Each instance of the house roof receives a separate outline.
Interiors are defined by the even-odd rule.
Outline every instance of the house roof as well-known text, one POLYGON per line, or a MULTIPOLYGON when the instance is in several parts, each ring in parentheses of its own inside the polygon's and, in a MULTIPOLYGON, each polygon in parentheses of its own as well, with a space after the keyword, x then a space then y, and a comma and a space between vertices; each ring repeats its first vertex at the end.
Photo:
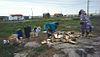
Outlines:
POLYGON ((12 14, 9 16, 24 16, 21 14, 12 14))

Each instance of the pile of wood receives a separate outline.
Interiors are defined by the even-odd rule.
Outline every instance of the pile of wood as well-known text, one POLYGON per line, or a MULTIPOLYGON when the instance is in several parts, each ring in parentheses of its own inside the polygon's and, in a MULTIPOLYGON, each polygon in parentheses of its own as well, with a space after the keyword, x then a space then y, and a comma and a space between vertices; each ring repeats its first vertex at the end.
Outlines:
POLYGON ((78 33, 73 31, 70 31, 66 32, 58 32, 54 33, 51 39, 52 39, 52 42, 58 42, 59 41, 64 42, 71 43, 75 44, 77 39, 80 37, 80 33, 78 33))
POLYGON ((51 41, 51 39, 47 39, 43 41, 42 40, 41 44, 47 44, 49 46, 47 47, 51 47, 53 44, 51 41))
POLYGON ((12 34, 8 39, 10 44, 13 45, 19 44, 23 42, 17 38, 17 34, 12 34))
MULTIPOLYGON (((80 33, 78 32, 70 31, 66 32, 62 32, 58 31, 59 32, 55 32, 51 37, 50 40, 52 43, 55 42, 60 42, 69 43, 76 44, 76 40, 80 37, 80 33)), ((43 44, 44 42, 47 43, 47 40, 42 43, 43 44)))

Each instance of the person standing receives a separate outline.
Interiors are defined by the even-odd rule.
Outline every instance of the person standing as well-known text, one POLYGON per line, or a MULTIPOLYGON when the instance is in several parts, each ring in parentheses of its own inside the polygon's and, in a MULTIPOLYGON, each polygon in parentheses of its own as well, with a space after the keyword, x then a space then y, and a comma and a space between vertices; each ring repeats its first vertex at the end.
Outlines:
POLYGON ((82 36, 86 36, 87 37, 92 30, 92 26, 91 22, 89 18, 86 14, 86 13, 83 9, 79 11, 80 20, 80 24, 81 32, 82 36))
POLYGON ((30 37, 31 28, 30 24, 29 26, 25 27, 24 28, 25 37, 28 38, 30 37))

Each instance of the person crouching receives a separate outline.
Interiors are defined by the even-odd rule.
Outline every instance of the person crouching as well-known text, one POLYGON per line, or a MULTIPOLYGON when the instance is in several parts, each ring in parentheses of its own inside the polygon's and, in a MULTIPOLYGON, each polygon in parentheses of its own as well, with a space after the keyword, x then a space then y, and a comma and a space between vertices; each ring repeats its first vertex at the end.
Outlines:
POLYGON ((56 33, 56 30, 59 24, 56 22, 49 22, 51 23, 47 23, 44 25, 44 29, 48 32, 47 33, 48 38, 50 38, 55 31, 56 33))

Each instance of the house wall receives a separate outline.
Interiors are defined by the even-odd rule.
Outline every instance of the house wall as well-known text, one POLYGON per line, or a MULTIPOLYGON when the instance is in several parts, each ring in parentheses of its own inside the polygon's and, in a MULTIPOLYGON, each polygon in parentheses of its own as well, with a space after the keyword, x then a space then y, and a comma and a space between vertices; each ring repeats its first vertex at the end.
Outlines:
POLYGON ((9 16, 9 20, 24 20, 24 16, 9 16))
POLYGON ((8 21, 9 17, 8 19, 8 16, 0 16, 0 21, 8 21))

